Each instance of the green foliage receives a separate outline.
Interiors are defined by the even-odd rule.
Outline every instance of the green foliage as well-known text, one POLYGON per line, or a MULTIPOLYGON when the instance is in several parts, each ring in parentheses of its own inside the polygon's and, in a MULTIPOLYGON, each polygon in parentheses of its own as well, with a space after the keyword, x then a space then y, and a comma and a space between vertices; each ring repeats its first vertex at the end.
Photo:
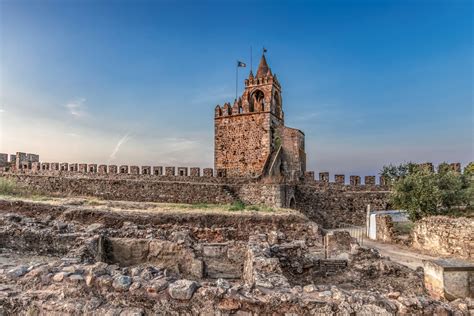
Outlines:
POLYGON ((472 202, 472 181, 465 175, 455 172, 450 169, 448 164, 441 164, 437 173, 413 165, 405 164, 407 165, 393 168, 393 166, 384 167, 383 171, 392 176, 392 188, 391 201, 394 206, 400 208, 407 210, 411 220, 415 221, 429 215, 446 214, 444 215, 455 214, 454 210, 463 209, 469 209, 472 202))
POLYGON ((4 178, 0 178, 0 194, 3 195, 17 195, 21 193, 21 191, 17 184, 12 180, 11 180, 4 178))
POLYGON ((229 211, 240 211, 245 209, 245 204, 241 201, 237 201, 235 202, 229 207, 229 211))
POLYGON ((414 171, 416 168, 416 164, 412 163, 413 162, 409 162, 407 163, 401 164, 397 166, 395 165, 389 164, 388 166, 384 166, 382 170, 380 171, 380 175, 385 178, 388 184, 392 183, 414 171))
POLYGON ((464 175, 469 176, 474 176, 474 162, 470 162, 464 169, 464 175))

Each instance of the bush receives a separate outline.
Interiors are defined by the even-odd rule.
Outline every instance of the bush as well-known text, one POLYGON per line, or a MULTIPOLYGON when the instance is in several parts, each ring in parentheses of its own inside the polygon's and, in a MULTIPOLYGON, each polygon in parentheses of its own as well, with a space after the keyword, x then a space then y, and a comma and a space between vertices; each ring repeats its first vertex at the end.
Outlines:
POLYGON ((415 221, 429 215, 443 215, 456 214, 453 210, 460 209, 470 209, 472 201, 472 182, 469 175, 457 173, 451 170, 447 164, 441 164, 437 173, 435 173, 410 163, 393 168, 393 166, 384 167, 385 175, 390 176, 392 188, 391 202, 395 207, 407 210, 411 220, 415 221))
POLYGON ((11 180, 4 178, 0 178, 0 194, 5 195, 15 195, 20 193, 20 190, 16 183, 12 180, 11 180))
POLYGON ((245 209, 245 204, 241 201, 237 201, 235 202, 229 207, 229 211, 240 211, 245 209))

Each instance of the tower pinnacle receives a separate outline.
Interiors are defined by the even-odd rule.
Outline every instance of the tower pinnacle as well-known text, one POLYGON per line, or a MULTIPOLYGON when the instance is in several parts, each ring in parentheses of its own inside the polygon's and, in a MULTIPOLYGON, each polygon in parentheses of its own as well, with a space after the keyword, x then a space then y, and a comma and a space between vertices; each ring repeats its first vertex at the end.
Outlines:
POLYGON ((264 77, 268 75, 271 75, 271 71, 269 66, 268 65, 264 54, 263 53, 258 67, 258 68, 256 76, 258 78, 264 77))

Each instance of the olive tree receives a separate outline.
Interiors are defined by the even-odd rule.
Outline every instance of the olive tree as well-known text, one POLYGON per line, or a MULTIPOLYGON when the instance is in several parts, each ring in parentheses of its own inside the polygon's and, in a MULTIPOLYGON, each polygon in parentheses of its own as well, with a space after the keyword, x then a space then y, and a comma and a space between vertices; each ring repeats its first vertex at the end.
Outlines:
POLYGON ((408 163, 397 166, 387 166, 381 171, 381 175, 390 180, 391 190, 391 203, 396 207, 407 210, 411 220, 415 221, 429 215, 448 214, 454 210, 461 208, 465 209, 469 209, 472 204, 472 187, 471 174, 466 172, 463 174, 452 171, 448 164, 441 164, 436 173, 412 163, 408 163))

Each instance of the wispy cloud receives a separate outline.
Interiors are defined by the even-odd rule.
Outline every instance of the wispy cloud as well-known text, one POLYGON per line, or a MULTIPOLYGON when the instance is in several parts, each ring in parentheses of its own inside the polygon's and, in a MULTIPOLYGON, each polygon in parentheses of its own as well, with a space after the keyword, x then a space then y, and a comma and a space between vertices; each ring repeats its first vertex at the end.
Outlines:
POLYGON ((116 159, 116 155, 120 149, 120 147, 128 141, 130 140, 130 133, 127 133, 118 141, 115 147, 109 157, 109 162, 115 159, 116 159))
POLYGON ((76 118, 84 116, 86 113, 85 103, 86 99, 84 98, 80 98, 69 102, 65 105, 71 115, 76 118))

